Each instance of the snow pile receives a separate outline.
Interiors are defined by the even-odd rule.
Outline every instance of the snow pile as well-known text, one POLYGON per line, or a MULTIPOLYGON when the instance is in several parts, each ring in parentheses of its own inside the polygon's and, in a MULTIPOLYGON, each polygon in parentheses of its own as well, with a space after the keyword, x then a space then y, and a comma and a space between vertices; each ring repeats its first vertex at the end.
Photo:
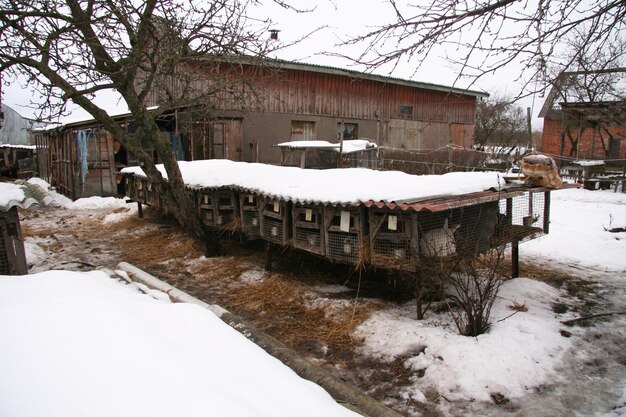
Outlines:
POLYGON ((406 395, 423 402, 423 394, 418 387, 430 386, 450 400, 472 399, 490 402, 492 394, 500 394, 508 398, 520 397, 545 381, 558 379, 556 369, 564 352, 570 348, 570 340, 561 336, 559 318, 551 311, 551 305, 561 297, 561 292, 543 283, 523 278, 504 282, 492 312, 492 326, 489 332, 474 338, 459 335, 445 312, 441 315, 429 313, 426 320, 418 321, 414 319, 414 302, 405 308, 378 313, 357 329, 357 335, 365 337, 363 353, 389 361, 405 357, 404 366, 415 371, 415 385, 409 388, 406 395), (529 311, 515 313, 509 308, 513 303, 524 304, 529 311))
POLYGON ((113 197, 106 197, 92 196, 94 197, 82 198, 77 200, 69 203, 64 206, 67 210, 77 210, 100 209, 110 209, 123 208, 127 207, 126 199, 121 199, 113 197))
MULTIPOLYGON (((246 189, 253 193, 263 194, 280 199, 303 202, 312 202, 328 204, 350 204, 369 201, 404 202, 412 202, 433 197, 459 195, 499 188, 506 183, 498 173, 490 172, 458 172, 441 175, 430 175, 418 176, 396 171, 378 171, 359 168, 320 170, 285 167, 253 163, 237 162, 226 160, 201 160, 199 161, 180 161, 179 165, 184 181, 188 186, 211 187, 232 187, 246 189)), ((146 176, 140 167, 131 167, 122 169, 122 173, 130 173, 141 176, 146 176)), ((158 169, 166 177, 163 166, 159 164, 158 169)))
POLYGON ((37 185, 43 189, 47 194, 50 200, 49 205, 55 207, 64 207, 67 205, 72 203, 71 199, 61 194, 56 192, 53 187, 51 187, 49 183, 40 178, 34 177, 27 181, 32 184, 37 185))
POLYGON ((357 416, 333 401, 331 397, 317 385, 299 378, 295 373, 205 309, 195 305, 159 301, 109 278, 102 272, 81 273, 64 271, 51 271, 34 275, 19 277, 2 276, 0 282, 0 414, 14 417, 143 416, 213 416, 228 417, 357 416))

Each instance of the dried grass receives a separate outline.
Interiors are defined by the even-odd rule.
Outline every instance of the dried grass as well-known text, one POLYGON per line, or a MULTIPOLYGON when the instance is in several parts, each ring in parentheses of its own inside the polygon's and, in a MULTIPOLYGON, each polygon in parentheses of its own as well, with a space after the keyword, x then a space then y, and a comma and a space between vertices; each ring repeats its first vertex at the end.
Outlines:
POLYGON ((400 270, 404 268, 409 262, 407 259, 392 255, 377 253, 371 253, 371 263, 374 265, 385 267, 385 268, 395 270, 400 270))
POLYGON ((239 232, 241 232, 242 228, 242 222, 241 217, 237 216, 235 217, 234 217, 232 221, 222 228, 222 233, 229 233, 233 234, 239 232))
POLYGON ((352 307, 342 309, 330 317, 326 313, 325 309, 321 307, 311 307, 306 295, 306 288, 282 275, 275 274, 261 282, 239 288, 228 295, 230 302, 242 309, 245 316, 253 317, 256 324, 264 328, 289 346, 297 348, 314 341, 324 344, 334 351, 351 350, 362 343, 362 340, 353 338, 354 329, 370 317, 378 307, 375 303, 357 303, 352 307))

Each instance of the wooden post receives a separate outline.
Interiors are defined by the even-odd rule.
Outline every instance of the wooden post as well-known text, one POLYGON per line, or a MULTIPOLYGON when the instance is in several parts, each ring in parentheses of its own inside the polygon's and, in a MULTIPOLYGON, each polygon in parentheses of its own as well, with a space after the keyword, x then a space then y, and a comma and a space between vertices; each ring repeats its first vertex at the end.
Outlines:
POLYGON ((549 234, 550 212, 551 196, 551 192, 549 191, 545 191, 544 194, 544 204, 543 231, 545 234, 549 234))
POLYGON ((144 217, 143 214, 142 204, 141 202, 137 202, 138 208, 138 212, 139 218, 143 218, 144 217))
POLYGON ((265 243, 265 269, 268 273, 272 271, 272 261, 271 242, 267 241, 265 243))
POLYGON ((422 278, 419 271, 410 275, 412 275, 415 281, 415 288, 416 310, 416 320, 424 320, 423 302, 423 298, 424 292, 422 278))
POLYGON ((529 151, 533 149, 533 144, 532 125, 531 108, 527 106, 527 123, 528 143, 528 149, 529 151))
POLYGON ((520 241, 516 240, 512 242, 512 278, 516 278, 519 277, 520 272, 519 265, 519 242, 520 241))

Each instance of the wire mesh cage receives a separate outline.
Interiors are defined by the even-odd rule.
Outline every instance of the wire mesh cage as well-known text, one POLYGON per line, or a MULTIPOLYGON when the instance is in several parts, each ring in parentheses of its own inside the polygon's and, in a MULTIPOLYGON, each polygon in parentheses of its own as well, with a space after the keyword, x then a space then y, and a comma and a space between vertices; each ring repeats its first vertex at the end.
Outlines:
POLYGON ((547 233, 549 222, 549 205, 550 203, 549 192, 533 192, 529 191, 517 196, 511 197, 500 201, 499 206, 499 219, 494 241, 496 245, 514 242, 521 242, 536 238, 547 233))
POLYGON ((210 228, 215 229, 217 228, 216 219, 216 206, 214 202, 214 198, 213 191, 209 189, 199 189, 196 193, 196 199, 201 218, 204 224, 210 228))
POLYGON ((215 212, 215 223, 218 230, 225 230, 235 232, 241 230, 241 220, 239 210, 239 197, 237 192, 229 189, 218 189, 213 191, 213 201, 216 207, 215 212))
POLYGON ((320 255, 325 255, 324 222, 324 209, 322 205, 305 205, 297 203, 293 205, 292 213, 293 225, 293 247, 320 255))
POLYGON ((145 179, 144 187, 145 189, 145 203, 153 207, 160 207, 160 199, 158 191, 153 185, 151 181, 145 179))
POLYGON ((419 241, 419 254, 426 258, 454 256, 452 255, 473 256, 488 251, 493 245, 497 227, 500 220, 498 200, 489 202, 469 205, 447 210, 432 212, 425 211, 417 213, 419 241))
POLYGON ((417 270, 417 263, 419 259, 419 239, 417 228, 417 213, 403 213, 370 208, 369 215, 370 261, 372 265, 389 269, 413 271, 417 270))
POLYGON ((259 205, 259 197, 253 194, 240 193, 239 198, 240 214, 242 226, 242 233, 249 239, 255 239, 261 236, 260 226, 259 205))
POLYGON ((327 206, 324 210, 324 229, 325 233, 324 237, 327 257, 332 260, 342 262, 358 264, 366 263, 369 259, 368 244, 364 222, 366 217, 358 207, 335 207, 327 206))
POLYGON ((282 245, 286 245, 291 241, 290 224, 290 214, 289 203, 285 201, 269 198, 264 198, 259 201, 260 207, 261 237, 266 240, 282 245))
POLYGON ((23 275, 28 273, 26 261, 25 253, 17 209, 13 207, 6 212, 0 211, 0 274, 5 275, 23 275))
POLYGON ((126 192, 127 196, 133 201, 143 203, 146 201, 145 188, 141 178, 132 174, 125 174, 125 178, 126 192))

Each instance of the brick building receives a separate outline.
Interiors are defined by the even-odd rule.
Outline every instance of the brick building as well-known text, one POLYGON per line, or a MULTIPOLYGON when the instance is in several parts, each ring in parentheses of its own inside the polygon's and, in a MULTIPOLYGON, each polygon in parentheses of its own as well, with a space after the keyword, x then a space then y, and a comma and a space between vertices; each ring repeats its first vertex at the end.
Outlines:
POLYGON ((567 101, 562 97, 567 97, 564 86, 568 85, 567 80, 580 75, 580 72, 564 73, 557 79, 544 104, 539 116, 544 118, 542 151, 558 159, 567 160, 598 159, 609 161, 613 161, 618 165, 623 164, 626 159, 626 100, 600 101, 567 101))

